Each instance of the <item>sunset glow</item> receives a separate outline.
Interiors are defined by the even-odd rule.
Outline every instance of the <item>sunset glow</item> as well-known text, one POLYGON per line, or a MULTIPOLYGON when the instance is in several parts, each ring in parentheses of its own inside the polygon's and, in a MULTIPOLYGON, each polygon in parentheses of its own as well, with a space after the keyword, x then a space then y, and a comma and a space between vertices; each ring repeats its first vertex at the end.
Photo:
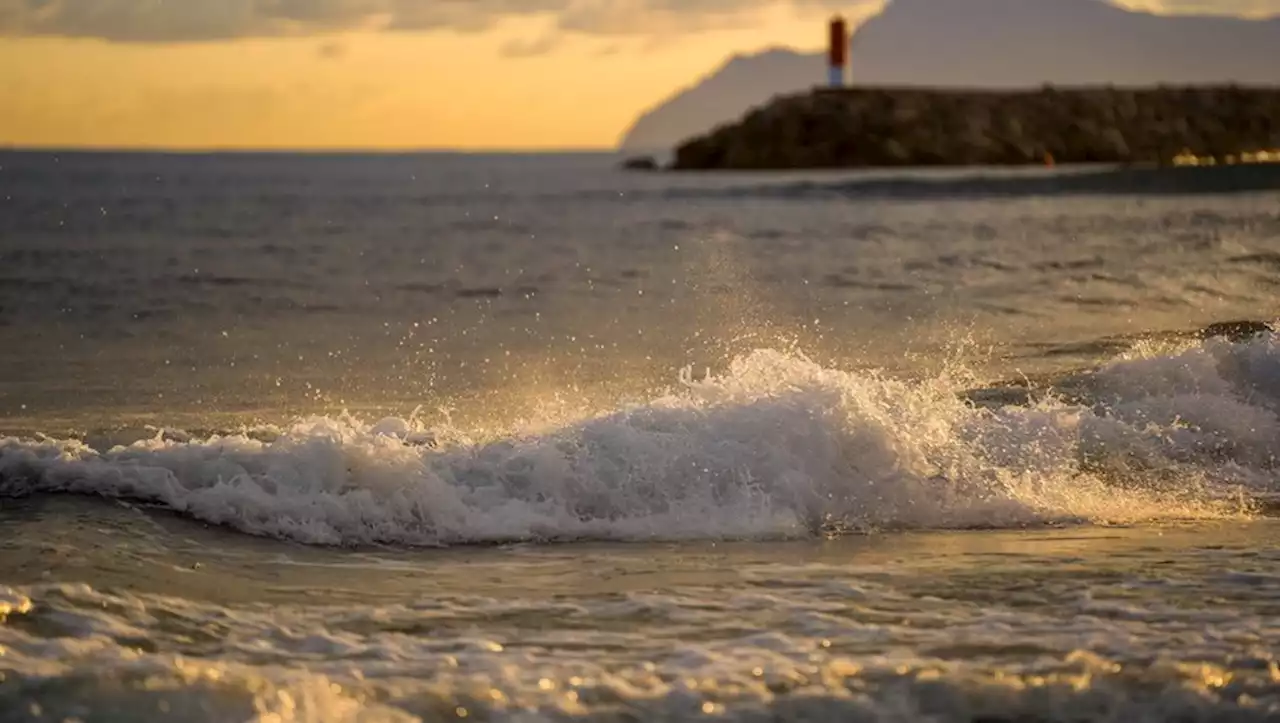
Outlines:
MULTIPOLYGON (((711 71, 731 55, 779 45, 817 51, 824 45, 827 7, 812 5, 774 5, 725 21, 724 28, 679 34, 664 25, 649 32, 566 32, 548 17, 527 15, 498 20, 483 30, 446 29, 396 32, 357 29, 336 33, 189 42, 135 42, 31 35, 16 31, 0 40, 0 92, 6 111, 0 115, 0 144, 37 147, 212 148, 528 149, 612 147, 636 114, 711 71)), ((851 3, 854 23, 876 10, 877 5, 851 3)))

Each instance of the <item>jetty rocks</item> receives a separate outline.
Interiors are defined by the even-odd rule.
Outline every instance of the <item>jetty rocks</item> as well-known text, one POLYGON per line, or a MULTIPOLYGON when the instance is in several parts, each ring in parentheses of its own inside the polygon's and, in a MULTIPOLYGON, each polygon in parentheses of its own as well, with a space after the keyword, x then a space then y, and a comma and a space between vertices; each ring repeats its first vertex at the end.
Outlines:
POLYGON ((970 165, 1014 165, 1036 163, 1172 163, 1175 158, 1190 156, 1232 163, 1243 155, 1280 149, 1280 89, 1230 86, 1127 88, 1059 88, 1048 86, 1030 90, 963 90, 912 88, 834 88, 778 97, 735 121, 678 145, 671 167, 676 170, 741 170, 970 165))

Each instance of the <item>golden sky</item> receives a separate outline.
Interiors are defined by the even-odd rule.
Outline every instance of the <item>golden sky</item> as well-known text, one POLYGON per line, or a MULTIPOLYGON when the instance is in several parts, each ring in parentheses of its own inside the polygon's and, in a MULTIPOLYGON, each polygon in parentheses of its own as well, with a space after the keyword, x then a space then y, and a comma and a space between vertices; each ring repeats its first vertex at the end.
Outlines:
MULTIPOLYGON (((568 15, 558 0, 420 0, 413 14, 398 7, 416 0, 313 0, 316 17, 292 15, 287 22, 244 15, 147 24, 136 15, 107 18, 84 10, 103 0, 49 0, 60 16, 26 16, 22 0, 0 0, 0 145, 57 147, 254 148, 399 148, 524 149, 612 147, 638 113, 715 68, 731 54, 780 45, 814 50, 823 47, 827 7, 815 0, 703 0, 712 9, 687 22, 673 10, 656 16, 650 9, 642 29, 624 11, 646 0, 612 0, 616 5, 576 3, 577 15, 568 15), (414 30, 389 30, 370 26, 399 12, 411 19, 414 30), (484 3, 489 15, 474 18, 455 11, 465 2, 484 3), (703 28, 680 35, 678 28, 703 28), (43 29, 56 21, 56 34, 43 29)), ((876 0, 853 1, 848 15, 856 19, 876 10, 876 0)), ((244 6, 251 0, 207 0, 213 5, 244 6)))

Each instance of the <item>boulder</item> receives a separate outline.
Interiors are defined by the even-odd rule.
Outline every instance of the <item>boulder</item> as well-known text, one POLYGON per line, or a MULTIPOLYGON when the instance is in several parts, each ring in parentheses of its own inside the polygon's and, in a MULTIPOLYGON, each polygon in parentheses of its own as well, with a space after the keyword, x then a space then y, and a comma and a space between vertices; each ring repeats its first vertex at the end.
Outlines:
POLYGON ((622 167, 627 170, 653 171, 659 168, 658 162, 652 156, 638 156, 625 159, 622 164, 622 167))

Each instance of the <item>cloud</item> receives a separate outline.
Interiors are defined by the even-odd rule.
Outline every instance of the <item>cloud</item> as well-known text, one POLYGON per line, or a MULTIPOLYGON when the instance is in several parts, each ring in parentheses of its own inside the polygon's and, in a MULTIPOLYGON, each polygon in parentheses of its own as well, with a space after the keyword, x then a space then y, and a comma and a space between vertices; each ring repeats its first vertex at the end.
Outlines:
POLYGON ((347 47, 340 42, 333 41, 322 43, 317 49, 317 54, 322 58, 330 60, 335 60, 344 57, 347 53, 347 47))
POLYGON ((593 0, 584 2, 568 2, 558 15, 557 25, 561 30, 603 35, 655 35, 678 34, 715 28, 733 27, 751 19, 761 10, 777 3, 754 0, 593 0))
POLYGON ((516 58, 538 56, 547 54, 556 48, 562 36, 548 33, 530 40, 520 39, 511 40, 503 44, 499 50, 504 57, 516 58))
MULTIPOLYGON (((0 0, 0 35, 89 37, 125 42, 179 42, 238 38, 309 35, 352 29, 484 31, 506 17, 536 17, 549 19, 555 31, 608 36, 654 37, 684 34, 714 28, 733 28, 753 23, 762 9, 781 5, 803 10, 819 8, 854 10, 876 4, 878 0, 0 0)), ((1177 10, 1198 9, 1254 15, 1280 11, 1280 0, 1129 0, 1134 4, 1177 10)), ((539 49, 541 40, 517 42, 510 50, 539 49)))
MULTIPOLYGON (((815 0, 0 0, 0 35, 90 37, 123 42, 176 42, 305 35, 352 29, 484 31, 506 17, 547 17, 556 31, 611 36, 645 36, 688 33, 713 27, 734 27, 751 21, 760 10, 779 5, 810 7, 815 0)), ((870 0, 848 0, 844 6, 864 5, 870 0)))
POLYGON ((1280 0, 1159 0, 1142 4, 1156 11, 1176 13, 1221 14, 1261 17, 1280 14, 1280 0))

